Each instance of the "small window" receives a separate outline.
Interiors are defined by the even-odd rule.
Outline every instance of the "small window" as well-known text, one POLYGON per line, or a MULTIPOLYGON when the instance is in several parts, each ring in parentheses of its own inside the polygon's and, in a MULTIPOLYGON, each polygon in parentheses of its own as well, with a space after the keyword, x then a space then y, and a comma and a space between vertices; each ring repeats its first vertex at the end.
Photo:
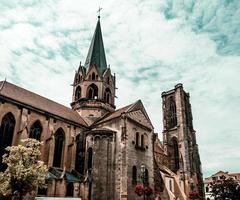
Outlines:
POLYGON ((207 185, 206 189, 206 193, 210 192, 209 191, 209 187, 207 185))
POLYGON ((88 150, 88 158, 87 165, 87 169, 90 170, 92 169, 92 164, 93 154, 93 150, 94 149, 90 148, 88 150))
POLYGON ((144 135, 141 135, 141 147, 144 148, 144 135))
POLYGON ((147 184, 149 183, 149 175, 147 167, 145 170, 144 179, 144 183, 147 184))
POLYGON ((139 132, 136 132, 136 145, 138 148, 139 144, 139 132))
POLYGON ((92 74, 92 80, 95 80, 96 78, 94 71, 92 74))
POLYGON ((64 196, 69 197, 73 197, 74 193, 74 186, 72 182, 68 182, 70 183, 67 183, 66 195, 64 196))
POLYGON ((132 169, 132 182, 133 184, 137 183, 137 170, 136 166, 133 166, 132 169))
POLYGON ((172 190, 172 182, 170 178, 169 183, 169 188, 171 192, 172 190))

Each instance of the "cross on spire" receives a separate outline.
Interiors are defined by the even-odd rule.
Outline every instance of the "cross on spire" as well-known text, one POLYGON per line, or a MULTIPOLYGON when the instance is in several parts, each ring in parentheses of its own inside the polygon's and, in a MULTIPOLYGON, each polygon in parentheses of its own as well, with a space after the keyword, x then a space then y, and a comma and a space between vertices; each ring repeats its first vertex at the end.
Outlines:
POLYGON ((100 12, 102 9, 99 5, 99 8, 97 12, 98 12, 98 18, 100 18, 100 12))

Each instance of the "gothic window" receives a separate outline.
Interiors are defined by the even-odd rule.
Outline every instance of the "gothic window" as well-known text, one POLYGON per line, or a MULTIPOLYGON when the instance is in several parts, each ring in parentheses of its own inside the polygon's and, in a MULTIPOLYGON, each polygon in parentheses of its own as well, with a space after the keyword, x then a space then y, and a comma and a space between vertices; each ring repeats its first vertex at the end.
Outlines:
POLYGON ((137 170, 136 166, 133 166, 132 169, 132 182, 133 184, 137 183, 137 170))
POLYGON ((30 131, 29 138, 32 138, 40 141, 41 138, 42 128, 41 124, 39 120, 38 120, 31 126, 30 131))
POLYGON ((176 138, 172 138, 173 150, 174 159, 173 157, 174 163, 174 171, 177 171, 178 170, 180 166, 179 165, 179 154, 178 143, 176 138))
POLYGON ((5 148, 12 145, 12 141, 13 137, 15 124, 16 122, 14 117, 12 113, 7 113, 2 119, 0 130, 0 171, 4 171, 6 169, 6 165, 2 163, 2 157, 5 152, 5 148))
POLYGON ((144 148, 144 135, 141 135, 141 147, 144 148))
POLYGON ((62 158, 64 143, 64 131, 60 128, 56 131, 55 136, 55 145, 54 152, 53 167, 59 167, 60 169, 61 165, 62 158))
POLYGON ((94 71, 92 74, 92 80, 95 80, 96 78, 94 71))
POLYGON ((87 92, 87 97, 90 99, 97 99, 98 97, 98 87, 94 84, 90 84, 92 85, 89 85, 87 92))
POLYGON ((85 173, 84 172, 84 141, 80 136, 79 134, 76 139, 76 155, 75 166, 75 170, 81 174, 85 173))
POLYGON ((104 99, 107 103, 111 103, 111 92, 109 88, 106 88, 105 92, 104 93, 104 99))
POLYGON ((75 101, 79 100, 81 97, 81 88, 79 85, 76 89, 75 94, 75 101))
POLYGON ((172 128, 176 126, 177 125, 177 121, 176 108, 176 104, 174 99, 172 98, 174 97, 170 97, 169 102, 169 118, 168 122, 169 128, 172 128))
POLYGON ((136 146, 139 146, 139 132, 136 132, 136 146))
POLYGON ((92 169, 92 163, 93 151, 91 147, 89 148, 88 149, 88 158, 87 169, 90 170, 92 169))

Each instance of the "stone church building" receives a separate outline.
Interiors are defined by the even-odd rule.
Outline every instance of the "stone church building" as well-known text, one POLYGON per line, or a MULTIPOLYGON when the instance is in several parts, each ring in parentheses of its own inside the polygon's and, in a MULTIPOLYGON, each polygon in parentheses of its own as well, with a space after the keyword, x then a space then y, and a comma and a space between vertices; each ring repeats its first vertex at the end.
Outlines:
POLYGON ((181 84, 176 85, 174 89, 162 93, 163 123, 163 143, 159 140, 141 100, 135 102, 122 108, 116 109, 115 102, 116 78, 107 65, 99 17, 96 27, 84 65, 80 65, 75 74, 73 82, 73 91, 71 109, 6 81, 0 81, 0 170, 4 171, 5 167, 2 163, 2 156, 6 147, 12 145, 16 145, 24 138, 34 138, 43 142, 41 158, 49 168, 47 183, 47 189, 38 189, 38 196, 79 197, 85 200, 124 200, 143 199, 143 196, 136 195, 135 187, 138 183, 146 185, 155 190, 150 199, 188 199, 192 192, 198 192, 199 199, 203 199, 201 164, 198 151, 195 132, 193 128, 191 107, 189 99, 189 94, 184 91, 181 84))

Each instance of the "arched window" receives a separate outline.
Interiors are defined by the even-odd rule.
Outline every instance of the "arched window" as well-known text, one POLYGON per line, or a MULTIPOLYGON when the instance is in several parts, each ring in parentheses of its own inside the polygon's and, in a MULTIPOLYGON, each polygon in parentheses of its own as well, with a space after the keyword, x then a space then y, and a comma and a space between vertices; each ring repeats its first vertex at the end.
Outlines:
POLYGON ((104 99, 107 103, 111 103, 111 92, 109 88, 106 88, 104 94, 104 99))
POLYGON ((94 84, 90 84, 92 85, 89 85, 87 92, 87 97, 90 99, 97 99, 98 97, 98 87, 94 84))
POLYGON ((180 166, 179 165, 179 154, 178 143, 176 138, 172 138, 173 149, 173 153, 174 159, 173 157, 174 161, 174 171, 177 171, 178 170, 180 166))
POLYGON ((177 121, 176 108, 176 104, 174 99, 172 98, 174 97, 170 97, 169 102, 169 118, 168 122, 169 128, 172 128, 176 126, 177 125, 177 121))
POLYGON ((89 148, 88 149, 88 156, 87 169, 90 170, 92 169, 92 163, 93 151, 91 147, 89 148))
POLYGON ((133 184, 137 183, 137 170, 136 166, 133 166, 132 169, 132 182, 133 184))
POLYGON ((92 80, 95 80, 96 78, 96 76, 94 72, 92 74, 92 80))
POLYGON ((83 138, 80 137, 80 134, 79 134, 76 139, 76 153, 75 168, 76 171, 83 175, 84 171, 84 142, 83 138))
POLYGON ((30 131, 29 138, 32 138, 40 141, 41 138, 42 128, 41 124, 39 120, 38 120, 31 126, 30 131))
POLYGON ((79 100, 81 97, 81 88, 79 85, 76 89, 75 94, 75 101, 79 100))
POLYGON ((139 132, 136 132, 136 146, 139 146, 139 132))
POLYGON ((5 148, 12 145, 12 141, 14 132, 15 124, 16 122, 14 117, 12 113, 7 113, 2 119, 0 130, 0 171, 4 171, 5 170, 7 166, 6 165, 2 163, 2 156, 3 156, 5 152, 5 148))
POLYGON ((144 148, 144 135, 141 135, 141 147, 144 148))
POLYGON ((146 185, 147 184, 149 183, 149 176, 148 169, 146 167, 145 172, 144 179, 145 177, 144 181, 146 185))
POLYGON ((55 145, 54 152, 53 167, 61 167, 62 156, 63 152, 64 142, 64 132, 62 128, 60 128, 56 131, 55 136, 55 145))

